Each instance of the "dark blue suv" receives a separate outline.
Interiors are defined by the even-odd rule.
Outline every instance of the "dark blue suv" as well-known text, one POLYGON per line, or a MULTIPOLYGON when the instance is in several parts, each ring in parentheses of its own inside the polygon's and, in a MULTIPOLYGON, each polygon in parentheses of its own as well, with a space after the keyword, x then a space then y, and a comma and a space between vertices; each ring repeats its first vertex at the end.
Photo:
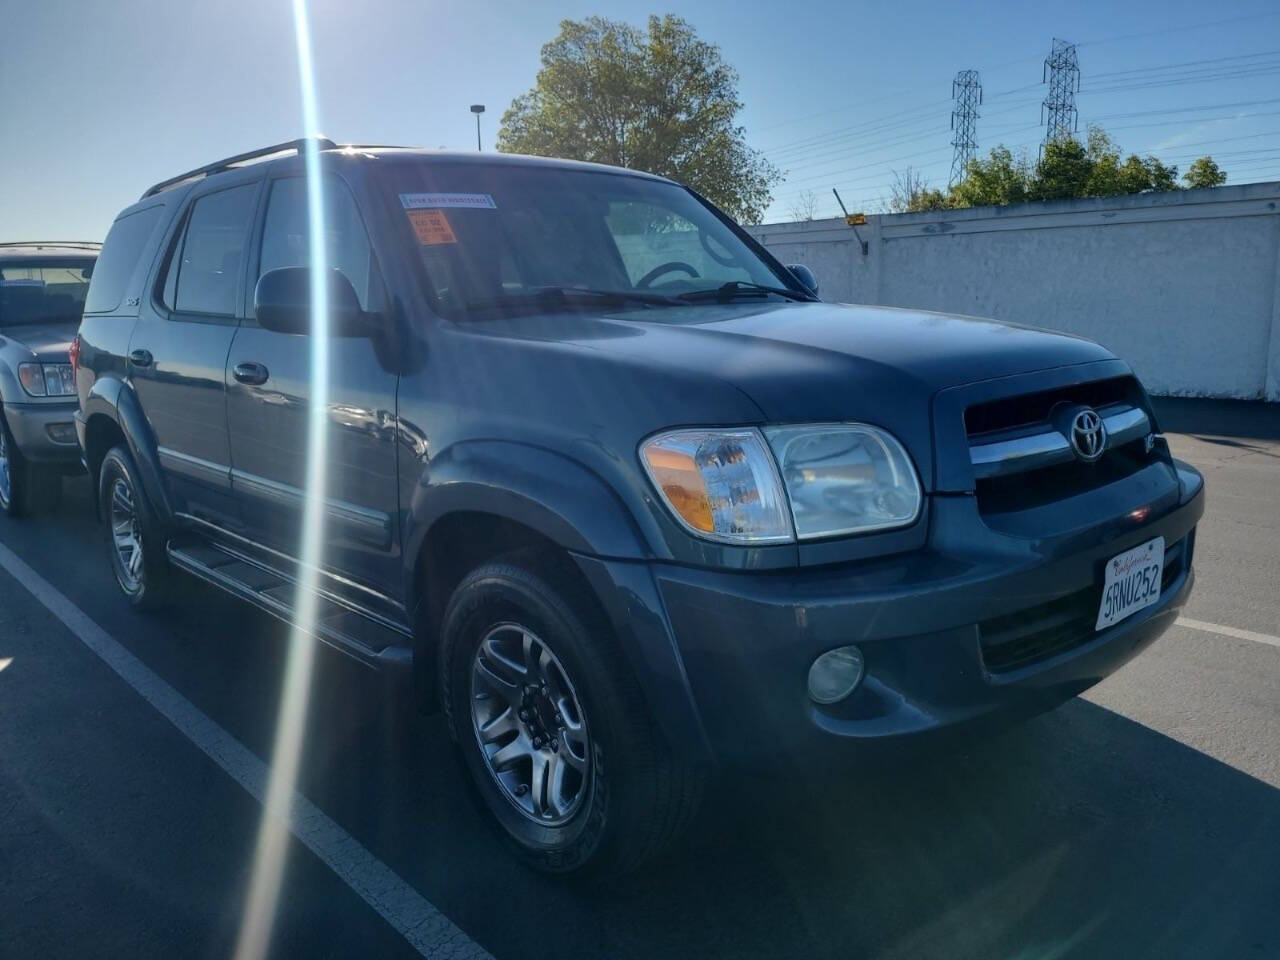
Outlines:
POLYGON ((547 872, 627 870, 667 842, 692 817, 706 773, 724 764, 788 775, 844 767, 950 730, 1039 711, 1075 695, 1132 658, 1172 623, 1191 590, 1195 527, 1204 507, 1201 476, 1173 458, 1130 367, 1092 342, 1004 324, 915 311, 820 303, 809 271, 782 265, 702 196, 673 182, 627 170, 541 159, 321 143, 317 180, 307 181, 299 142, 233 157, 158 185, 116 219, 95 272, 78 344, 79 441, 97 491, 108 556, 122 591, 138 607, 162 600, 175 569, 190 572, 286 620, 317 604, 314 635, 369 666, 411 669, 424 706, 440 706, 486 807, 520 856, 547 872), (327 357, 327 388, 309 437, 317 367, 327 357), (319 474, 307 474, 308 449, 328 451, 319 474), (302 555, 319 526, 319 555, 302 555))

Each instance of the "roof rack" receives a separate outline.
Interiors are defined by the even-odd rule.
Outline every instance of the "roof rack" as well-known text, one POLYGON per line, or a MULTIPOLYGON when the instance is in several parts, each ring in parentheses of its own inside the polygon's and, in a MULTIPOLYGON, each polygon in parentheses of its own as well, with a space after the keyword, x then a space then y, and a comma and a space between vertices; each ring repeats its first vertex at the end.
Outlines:
MULTIPOLYGON (((301 153, 312 138, 301 138, 250 151, 220 160, 157 183, 143 193, 141 200, 188 181, 209 176, 248 161, 292 150, 301 153)), ((337 149, 337 144, 325 137, 315 137, 314 141, 320 150, 337 149)))
POLYGON ((43 240, 41 241, 16 241, 0 242, 0 247, 10 248, 23 247, 33 248, 52 247, 77 247, 101 249, 102 243, 94 241, 67 241, 43 240))

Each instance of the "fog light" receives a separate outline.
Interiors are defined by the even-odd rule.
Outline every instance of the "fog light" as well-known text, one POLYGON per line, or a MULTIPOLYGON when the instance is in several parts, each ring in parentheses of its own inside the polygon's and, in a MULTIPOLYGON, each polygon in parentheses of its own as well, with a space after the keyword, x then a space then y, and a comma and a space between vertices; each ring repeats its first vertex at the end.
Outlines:
POLYGON ((56 443, 65 444, 71 444, 77 442, 76 434, 74 424, 70 423, 53 423, 47 425, 46 430, 50 439, 56 443))
POLYGON ((840 701, 852 693, 863 677, 864 663, 862 654, 856 646, 845 646, 824 653, 813 662, 808 675, 808 689, 811 699, 820 704, 830 704, 840 701))

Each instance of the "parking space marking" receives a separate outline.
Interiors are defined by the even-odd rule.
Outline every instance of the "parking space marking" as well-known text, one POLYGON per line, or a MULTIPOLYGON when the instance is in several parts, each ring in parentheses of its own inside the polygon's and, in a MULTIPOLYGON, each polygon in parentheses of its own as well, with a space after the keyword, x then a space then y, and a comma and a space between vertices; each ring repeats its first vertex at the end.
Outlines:
MULTIPOLYGON (((294 836, 318 857, 423 956, 453 960, 492 960, 490 955, 445 917, 440 911, 311 802, 295 791, 291 799, 287 825, 294 836)), ((174 726, 262 805, 266 798, 269 770, 265 763, 134 656, 73 603, 1 542, 0 565, 103 661, 174 726)))
POLYGON ((1215 633, 1220 635, 1280 647, 1280 637, 1247 630, 1214 624, 1180 616, 1175 623, 1179 625, 1205 632, 1215 633))

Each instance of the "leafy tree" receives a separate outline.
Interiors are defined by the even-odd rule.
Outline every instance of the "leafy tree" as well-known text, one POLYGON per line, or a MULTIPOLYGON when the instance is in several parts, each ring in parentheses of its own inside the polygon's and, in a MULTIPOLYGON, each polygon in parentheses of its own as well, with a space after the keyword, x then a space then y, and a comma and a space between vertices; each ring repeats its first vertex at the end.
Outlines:
POLYGON ((1025 202, 1028 198, 1027 193, 1031 178, 1030 164, 1025 155, 1015 157, 1009 149, 1001 145, 991 150, 988 159, 974 158, 968 165, 964 179, 951 190, 950 199, 953 206, 962 207, 988 205, 1001 205, 1025 202))
MULTIPOLYGON (((1000 205, 1027 201, 1099 196, 1112 196, 1179 189, 1177 167, 1164 164, 1154 156, 1140 157, 1133 153, 1126 157, 1106 132, 1096 126, 1090 128, 1084 143, 1075 137, 1061 137, 1046 144, 1038 161, 1033 167, 1024 155, 1016 158, 1004 145, 994 148, 986 159, 976 158, 967 166, 965 179, 952 188, 946 200, 948 206, 1000 205)), ((1210 158, 1206 157, 1194 164, 1196 180, 1188 172, 1187 184, 1207 185, 1225 182, 1225 176, 1210 158)))
POLYGON ((683 18, 650 16, 646 32, 626 23, 600 17, 561 21, 559 34, 541 49, 541 67, 532 90, 517 98, 503 116, 498 136, 498 150, 599 162, 652 172, 687 183, 742 222, 759 222, 782 173, 746 143, 743 128, 734 122, 741 105, 736 71, 722 60, 719 47, 701 40, 683 18))
POLYGON ((1208 156, 1203 156, 1194 161, 1189 167, 1183 178, 1189 188, 1196 188, 1215 187, 1225 184, 1227 180, 1227 174, 1208 156))
POLYGON ((1028 187, 1028 198, 1034 200, 1050 200, 1088 196, 1090 176, 1094 173, 1095 161, 1087 147, 1074 137, 1064 137, 1052 140, 1045 144, 1040 158, 1028 187))

